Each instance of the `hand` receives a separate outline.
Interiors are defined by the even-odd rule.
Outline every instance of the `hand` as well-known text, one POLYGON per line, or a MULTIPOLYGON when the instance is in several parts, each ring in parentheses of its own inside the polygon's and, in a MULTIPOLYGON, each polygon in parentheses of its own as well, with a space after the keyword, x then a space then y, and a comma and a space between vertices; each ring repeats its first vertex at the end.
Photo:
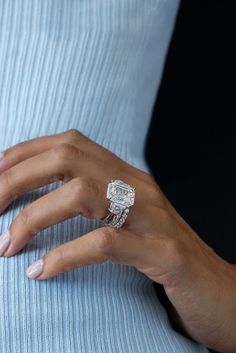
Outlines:
POLYGON ((12 256, 22 249, 38 232, 52 225, 80 214, 89 218, 104 218, 107 213, 108 202, 105 197, 107 185, 112 179, 120 179, 136 188, 136 200, 123 227, 116 230, 109 227, 101 227, 80 237, 53 249, 36 262, 36 268, 30 267, 27 272, 28 276, 42 281, 57 274, 80 266, 107 261, 133 266, 154 281, 163 285, 167 295, 177 312, 180 322, 186 333, 196 340, 222 352, 236 352, 236 277, 235 266, 224 261, 208 246, 197 235, 172 206, 150 175, 128 164, 112 153, 75 130, 70 130, 56 135, 36 138, 16 145, 4 151, 0 164, 0 212, 4 211, 11 202, 20 194, 57 180, 63 180, 63 185, 40 198, 22 210, 12 222, 7 233, 3 236, 0 245, 0 255, 12 256))

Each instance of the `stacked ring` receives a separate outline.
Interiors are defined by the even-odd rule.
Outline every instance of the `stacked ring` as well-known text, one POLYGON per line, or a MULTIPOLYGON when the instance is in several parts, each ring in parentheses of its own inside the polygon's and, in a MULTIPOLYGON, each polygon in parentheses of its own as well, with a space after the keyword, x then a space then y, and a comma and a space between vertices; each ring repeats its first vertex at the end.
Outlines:
POLYGON ((109 213, 106 217, 102 219, 104 225, 109 226, 115 228, 121 228, 125 222, 127 218, 129 211, 130 207, 133 206, 135 198, 135 188, 127 184, 120 180, 112 180, 108 185, 106 198, 110 201, 110 205, 108 209, 109 213))

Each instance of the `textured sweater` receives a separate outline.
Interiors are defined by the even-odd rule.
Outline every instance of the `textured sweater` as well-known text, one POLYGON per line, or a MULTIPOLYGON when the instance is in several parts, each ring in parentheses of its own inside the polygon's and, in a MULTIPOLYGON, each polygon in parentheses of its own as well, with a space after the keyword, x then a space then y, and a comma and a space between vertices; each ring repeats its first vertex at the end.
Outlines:
MULTIPOLYGON (((178 0, 0 0, 0 150, 32 137, 58 133, 74 127, 115 153, 132 165, 149 172, 144 156, 144 144, 154 102, 161 77, 164 62, 178 7, 178 0)), ((16 255, 8 258, 0 256, 0 353, 202 353, 207 349, 176 332, 171 326, 166 313, 155 292, 152 281, 133 267, 109 262, 81 267, 43 281, 35 281, 28 278, 24 272, 30 264, 55 247, 98 227, 98 221, 78 216, 41 231, 16 255)), ((20 195, 0 217, 0 232, 6 231, 12 221, 21 210, 37 198, 61 185, 60 181, 20 195)))

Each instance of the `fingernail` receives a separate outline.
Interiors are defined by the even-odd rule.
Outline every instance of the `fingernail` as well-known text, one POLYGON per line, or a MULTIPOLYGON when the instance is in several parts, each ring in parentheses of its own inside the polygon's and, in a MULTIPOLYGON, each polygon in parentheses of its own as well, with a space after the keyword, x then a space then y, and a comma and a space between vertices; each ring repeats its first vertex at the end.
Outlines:
POLYGON ((36 279, 35 278, 42 273, 44 261, 42 260, 44 259, 40 259, 34 262, 28 267, 26 271, 26 275, 30 278, 36 279))
POLYGON ((10 243, 10 234, 8 229, 5 233, 0 236, 0 256, 2 256, 7 249, 10 243))

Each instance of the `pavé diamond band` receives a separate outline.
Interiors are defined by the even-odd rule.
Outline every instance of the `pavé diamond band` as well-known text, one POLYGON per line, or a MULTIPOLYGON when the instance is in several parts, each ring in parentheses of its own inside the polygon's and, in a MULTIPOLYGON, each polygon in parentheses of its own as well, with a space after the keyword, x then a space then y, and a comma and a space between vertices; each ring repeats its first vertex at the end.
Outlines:
POLYGON ((115 228, 120 228, 124 224, 129 212, 130 207, 134 205, 135 195, 135 188, 127 184, 120 180, 112 180, 108 185, 106 198, 110 201, 110 205, 108 209, 109 213, 106 217, 102 219, 104 225, 109 226, 115 228))

